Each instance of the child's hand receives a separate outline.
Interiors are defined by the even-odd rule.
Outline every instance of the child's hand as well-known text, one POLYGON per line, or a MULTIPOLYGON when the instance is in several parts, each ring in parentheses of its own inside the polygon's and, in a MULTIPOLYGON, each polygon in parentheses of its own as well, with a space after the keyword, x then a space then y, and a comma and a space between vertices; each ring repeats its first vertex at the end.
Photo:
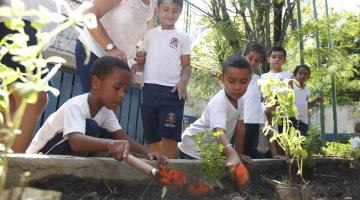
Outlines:
POLYGON ((136 57, 133 59, 140 65, 144 65, 145 63, 146 56, 146 52, 144 51, 137 51, 136 53, 136 57))
POLYGON ((228 147, 224 149, 224 153, 227 157, 228 158, 225 162, 225 167, 228 173, 233 174, 237 165, 241 163, 240 158, 236 151, 231 147, 228 147))
POLYGON ((126 140, 112 140, 108 145, 108 151, 115 159, 120 160, 126 159, 129 153, 130 145, 128 141, 126 140))
POLYGON ((178 91, 179 98, 181 101, 181 98, 185 100, 187 100, 187 91, 186 86, 188 85, 184 82, 183 81, 179 81, 174 87, 172 91, 174 93, 176 91, 178 91))
POLYGON ((159 164, 163 164, 163 165, 167 164, 168 159, 167 157, 155 152, 151 153, 148 154, 148 159, 151 160, 157 160, 159 164))
POLYGON ((246 155, 242 154, 240 155, 240 159, 246 166, 250 166, 253 165, 254 162, 251 157, 250 157, 246 155))

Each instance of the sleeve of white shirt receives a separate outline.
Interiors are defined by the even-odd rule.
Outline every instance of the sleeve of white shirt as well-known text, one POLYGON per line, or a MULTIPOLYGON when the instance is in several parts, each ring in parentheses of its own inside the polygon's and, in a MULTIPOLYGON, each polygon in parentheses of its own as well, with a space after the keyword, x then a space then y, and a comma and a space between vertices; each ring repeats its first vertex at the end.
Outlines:
POLYGON ((224 103, 212 102, 212 104, 208 105, 210 109, 209 110, 210 128, 212 130, 216 128, 221 128, 225 130, 226 128, 227 115, 227 111, 226 104, 224 103))
POLYGON ((73 104, 69 104, 70 106, 66 108, 64 108, 64 129, 63 134, 64 138, 67 138, 67 134, 75 132, 79 132, 80 133, 85 134, 86 128, 86 117, 79 105, 73 104))
POLYGON ((182 50, 181 54, 184 55, 190 55, 192 53, 191 46, 191 41, 188 35, 185 35, 182 47, 182 50))
POLYGON ((238 101, 238 109, 239 113, 238 120, 244 120, 244 96, 242 96, 238 101))
POLYGON ((102 125, 100 126, 105 129, 109 132, 114 132, 122 129, 119 123, 119 122, 116 117, 114 112, 108 109, 104 115, 104 120, 102 125))

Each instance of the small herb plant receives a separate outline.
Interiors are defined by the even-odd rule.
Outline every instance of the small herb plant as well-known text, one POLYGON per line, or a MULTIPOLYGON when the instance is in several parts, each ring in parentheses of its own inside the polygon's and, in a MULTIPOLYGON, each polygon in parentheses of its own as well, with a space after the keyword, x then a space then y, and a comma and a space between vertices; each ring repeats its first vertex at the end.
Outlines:
MULTIPOLYGON (((11 0, 10 7, 4 6, 0 7, 0 16, 4 18, 4 23, 6 27, 17 32, 6 36, 0 40, 0 60, 5 54, 10 53, 13 55, 13 59, 25 66, 25 73, 11 68, 0 62, 0 199, 5 198, 2 196, 4 189, 6 180, 8 165, 7 153, 11 152, 11 147, 17 134, 22 134, 19 128, 23 114, 27 104, 36 102, 38 92, 43 91, 49 91, 56 95, 60 94, 58 90, 48 85, 48 82, 61 66, 61 64, 66 62, 63 58, 54 56, 47 58, 42 57, 42 52, 45 46, 58 34, 67 28, 75 25, 80 22, 85 22, 88 26, 93 27, 97 25, 93 15, 88 15, 84 16, 81 12, 73 12, 70 8, 64 1, 59 1, 69 14, 68 18, 58 13, 53 13, 43 6, 39 6, 38 10, 26 10, 23 1, 19 0, 11 0), (30 39, 24 30, 25 22, 21 19, 26 16, 37 16, 39 19, 31 23, 31 26, 37 31, 36 35, 38 43, 29 47, 26 42, 30 39), (12 113, 10 113, 10 96, 14 93, 18 93, 22 98, 19 107, 12 113), (50 32, 41 32, 41 28, 45 25, 52 22, 60 24, 50 32), (47 67, 51 63, 56 65, 49 71, 47 67), (42 76, 45 72, 47 74, 43 79, 42 76), (16 80, 21 80, 21 82, 16 82, 16 80), (7 126, 3 126, 5 122, 7 126)), ((89 4, 84 4, 83 9, 89 6, 89 4)))
POLYGON ((290 120, 290 116, 296 118, 297 107, 295 105, 295 97, 293 89, 289 85, 287 80, 280 80, 273 78, 271 78, 268 80, 260 83, 260 88, 262 93, 266 95, 265 106, 270 108, 275 106, 275 111, 273 111, 272 116, 272 120, 271 124, 267 121, 264 128, 265 135, 271 134, 270 142, 276 142, 281 148, 285 152, 285 156, 287 160, 288 166, 288 186, 293 186, 293 181, 292 168, 295 161, 298 167, 297 176, 298 174, 303 181, 302 177, 302 173, 303 159, 307 158, 308 155, 306 151, 303 147, 303 142, 305 141, 305 137, 301 135, 299 131, 295 129, 290 120), (279 131, 273 128, 272 124, 279 124, 283 126, 282 132, 277 132, 279 131))
POLYGON ((226 158, 223 154, 224 145, 218 142, 219 137, 225 132, 220 131, 216 132, 201 132, 191 137, 196 141, 196 145, 199 151, 202 152, 201 161, 202 172, 206 182, 207 182, 210 187, 217 185, 222 188, 221 182, 220 184, 219 179, 224 173, 224 162, 226 158))
POLYGON ((352 152, 352 150, 351 139, 345 143, 335 142, 337 141, 331 142, 327 142, 325 146, 324 148, 323 146, 323 150, 326 156, 330 156, 345 157, 350 157, 352 152))

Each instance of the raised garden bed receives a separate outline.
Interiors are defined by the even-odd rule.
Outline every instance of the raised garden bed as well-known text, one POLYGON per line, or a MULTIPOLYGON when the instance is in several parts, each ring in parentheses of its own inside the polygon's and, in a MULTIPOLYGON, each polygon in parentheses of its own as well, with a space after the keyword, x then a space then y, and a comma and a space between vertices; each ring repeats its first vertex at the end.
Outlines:
MULTIPOLYGON (((48 157, 40 156, 36 158, 32 158, 21 155, 13 155, 10 159, 10 173, 20 173, 20 169, 27 171, 32 171, 33 178, 29 178, 29 185, 33 187, 45 189, 50 189, 62 192, 62 199, 128 199, 161 199, 162 187, 154 180, 144 195, 147 186, 151 180, 130 167, 126 163, 116 161, 110 158, 85 158, 63 157, 48 157), (63 165, 69 166, 68 170, 60 170, 63 165), (49 173, 49 166, 55 168, 54 172, 49 173), (46 161, 41 165, 37 164, 41 160, 46 161), (44 174, 44 176, 39 176, 39 174, 44 174), (19 163, 22 167, 17 166, 19 163), (31 163, 27 167, 27 163, 31 163), (57 167, 53 167, 58 163, 57 167)), ((334 158, 317 158, 315 167, 312 175, 307 179, 314 198, 327 200, 338 199, 360 199, 360 168, 350 168, 349 160, 334 158)), ((254 168, 251 171, 251 182, 245 191, 241 193, 235 190, 231 182, 231 178, 225 177, 222 181, 224 189, 216 189, 201 199, 275 199, 274 193, 275 189, 273 185, 264 180, 261 176, 280 181, 285 179, 286 167, 283 169, 280 161, 276 160, 256 160, 254 168)), ((172 160, 169 165, 187 173, 196 174, 200 172, 199 162, 195 161, 172 160)), ((191 197, 169 191, 164 199, 178 200, 179 199, 191 199, 191 197)), ((296 182, 301 183, 297 178, 296 182)), ((10 183, 7 185, 15 185, 10 183)), ((15 177, 14 174, 10 177, 15 177)))

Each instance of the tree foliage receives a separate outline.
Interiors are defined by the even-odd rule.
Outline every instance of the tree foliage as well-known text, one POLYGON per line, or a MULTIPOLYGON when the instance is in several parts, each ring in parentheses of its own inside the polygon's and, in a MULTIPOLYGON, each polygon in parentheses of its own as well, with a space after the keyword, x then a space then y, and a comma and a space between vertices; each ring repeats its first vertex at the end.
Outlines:
POLYGON ((300 34, 304 36, 304 54, 305 62, 311 67, 312 73, 308 85, 313 91, 318 90, 323 90, 326 104, 330 103, 331 91, 331 77, 334 76, 336 81, 336 86, 337 100, 339 104, 347 104, 360 101, 360 42, 359 38, 360 32, 360 21, 359 14, 349 13, 334 13, 331 9, 328 21, 325 14, 319 15, 317 22, 312 19, 311 10, 308 6, 304 6, 303 11, 304 20, 302 28, 299 28, 290 35, 286 42, 288 51, 287 66, 288 70, 292 70, 299 62, 300 51, 298 47, 300 34), (320 66, 317 68, 317 55, 315 41, 315 31, 319 32, 320 46, 319 52, 320 56, 320 66))
MULTIPOLYGON (((360 32, 360 18, 358 13, 336 13, 330 9, 329 20, 325 14, 325 8, 318 6, 319 15, 316 22, 313 17, 312 3, 302 4, 302 27, 297 27, 293 15, 295 11, 294 7, 297 1, 256 0, 252 1, 248 0, 213 0, 203 1, 207 8, 203 10, 203 24, 207 31, 206 36, 194 47, 194 71, 190 86, 193 96, 202 99, 206 99, 217 91, 219 86, 216 76, 224 59, 229 55, 235 53, 241 53, 244 45, 249 41, 256 41, 264 45, 267 50, 274 44, 281 44, 287 48, 287 61, 284 66, 285 70, 292 71, 296 65, 300 64, 300 52, 299 45, 301 36, 304 36, 304 51, 305 63, 311 66, 312 73, 308 85, 314 93, 318 90, 323 91, 325 103, 329 106, 331 98, 331 77, 335 76, 336 82, 337 101, 341 104, 345 104, 360 101, 360 55, 360 42, 359 38, 360 32), (316 67, 317 55, 315 36, 317 30, 320 40, 320 68, 316 67), (275 17, 277 13, 281 13, 281 22, 279 15, 275 17)), ((264 73, 268 70, 265 59, 262 67, 264 73)))

